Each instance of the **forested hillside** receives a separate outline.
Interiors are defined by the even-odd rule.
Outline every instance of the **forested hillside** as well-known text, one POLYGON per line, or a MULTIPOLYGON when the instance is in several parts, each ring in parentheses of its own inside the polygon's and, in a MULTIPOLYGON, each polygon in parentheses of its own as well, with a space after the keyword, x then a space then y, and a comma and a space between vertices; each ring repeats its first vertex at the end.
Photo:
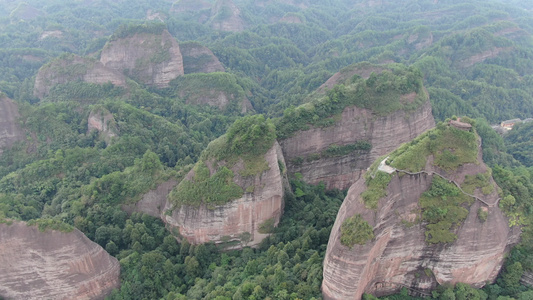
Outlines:
MULTIPOLYGON (((370 111, 376 118, 398 110, 410 112, 421 106, 428 94, 436 122, 467 115, 482 140, 483 157, 500 189, 500 206, 509 219, 509 226, 521 226, 521 242, 512 249, 496 282, 478 290, 466 285, 439 286, 432 296, 441 299, 532 299, 533 290, 519 280, 524 273, 533 275, 533 190, 532 123, 520 124, 503 137, 489 126, 505 120, 533 118, 533 3, 525 1, 392 0, 259 0, 153 0, 105 1, 19 0, 0 1, 0 126, 0 223, 16 220, 39 222, 41 229, 74 226, 121 262, 121 287, 110 294, 108 299, 321 299, 322 266, 330 232, 347 191, 327 190, 324 184, 308 185, 299 173, 289 175, 291 192, 285 193, 285 209, 278 226, 264 221, 259 231, 270 235, 256 248, 246 247, 246 236, 241 236, 242 250, 221 251, 232 243, 190 245, 155 217, 125 209, 138 203, 147 192, 170 180, 178 183, 200 165, 208 179, 205 163, 209 143, 224 135, 232 137, 232 129, 247 124, 232 142, 239 149, 254 149, 258 136, 269 141, 268 149, 276 139, 287 138, 299 130, 332 126, 349 104, 370 111), (136 56, 118 69, 110 63, 110 47, 137 48, 136 56), (169 65, 184 65, 161 85, 139 76, 168 74, 169 65), (363 66, 369 66, 361 75, 352 71, 363 66)), ((376 147, 363 140, 357 144, 339 145, 322 155, 335 157, 376 147)), ((251 153, 233 153, 230 146, 216 159, 230 161, 232 156, 252 157, 251 153)), ((205 203, 217 200, 197 192, 202 186, 186 190, 205 203)), ((406 289, 388 299, 411 299, 406 289)), ((215 183, 222 186, 231 185, 227 176, 215 183)), ((233 199, 254 191, 241 190, 233 199)), ((175 204, 185 200, 175 195, 175 204)), ((280 172, 287 172, 279 161, 280 172)), ((176 191, 187 189, 184 183, 176 191)))

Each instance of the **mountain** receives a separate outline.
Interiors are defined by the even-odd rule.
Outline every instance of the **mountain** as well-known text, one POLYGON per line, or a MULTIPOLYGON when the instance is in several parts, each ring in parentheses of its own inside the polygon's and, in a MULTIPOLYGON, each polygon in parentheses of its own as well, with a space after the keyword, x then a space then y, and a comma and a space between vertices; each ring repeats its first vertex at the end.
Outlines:
MULTIPOLYGON (((339 84, 346 84, 341 88, 333 89, 324 97, 287 112, 281 122, 293 131, 280 141, 287 163, 289 174, 301 173, 306 181, 314 184, 324 182, 327 188, 347 189, 369 167, 376 158, 391 151, 401 144, 409 141, 423 132, 435 126, 427 93, 414 73, 398 69, 396 74, 386 67, 367 64, 361 64, 347 68, 326 81, 325 86, 333 87, 339 84), (418 81, 420 85, 411 89, 406 89, 387 84, 404 79, 410 76, 414 76, 412 80, 418 81), (333 114, 322 120, 320 114, 321 110, 333 114), (380 111, 385 105, 396 105, 385 111, 380 111), (355 98, 365 101, 360 103, 349 103, 355 98), (299 123, 301 118, 301 130, 293 125, 299 123), (313 125, 314 120, 320 120, 313 125), (375 87, 379 91, 372 91, 375 87)), ((317 93, 324 93, 324 88, 320 88, 317 93)))
POLYGON ((519 231, 515 228, 510 228, 508 219, 500 207, 500 189, 492 179, 491 170, 482 161, 479 138, 468 123, 453 121, 449 123, 440 123, 437 128, 425 133, 375 162, 365 175, 351 186, 338 214, 332 230, 324 262, 324 276, 322 291, 325 299, 360 299, 363 293, 381 296, 397 292, 405 286, 418 295, 429 294, 438 285, 466 283, 479 288, 494 281, 500 270, 511 245, 517 243, 519 231))
POLYGON ((120 283, 119 277, 120 267, 118 260, 107 253, 102 247, 91 241, 80 231, 71 227, 64 230, 47 229, 43 222, 35 227, 20 221, 11 221, 0 225, 0 263, 2 270, 0 277, 0 296, 9 299, 42 299, 46 298, 61 299, 103 299, 114 289, 119 287, 120 283))
POLYGON ((162 24, 155 23, 151 25, 143 25, 124 27, 115 32, 111 39, 104 47, 100 56, 100 61, 108 68, 118 71, 139 82, 150 86, 154 86, 159 88, 168 87, 170 81, 184 74, 183 61, 179 45, 162 24))

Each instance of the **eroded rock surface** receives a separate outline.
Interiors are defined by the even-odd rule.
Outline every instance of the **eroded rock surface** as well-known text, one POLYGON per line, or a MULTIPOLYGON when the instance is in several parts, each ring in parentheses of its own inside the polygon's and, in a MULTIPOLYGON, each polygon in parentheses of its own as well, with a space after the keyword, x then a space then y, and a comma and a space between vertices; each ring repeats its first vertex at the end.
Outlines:
MULTIPOLYGON (((182 238, 187 239, 190 244, 198 244, 212 241, 218 243, 232 241, 238 242, 234 247, 250 246, 257 245, 269 234, 259 232, 259 226, 265 222, 270 222, 273 226, 277 225, 283 212, 284 204, 283 198, 284 194, 284 184, 286 180, 278 165, 284 165, 284 161, 280 147, 277 143, 264 155, 270 169, 254 176, 244 178, 238 175, 234 177, 235 183, 244 188, 252 185, 254 190, 249 190, 240 198, 229 202, 223 205, 216 206, 212 209, 203 204, 199 207, 195 207, 183 205, 178 208, 174 209, 171 215, 162 214, 163 220, 171 227, 177 228, 182 238), (249 238, 244 242, 242 237, 243 233, 250 233, 249 238)), ((172 210, 174 206, 168 201, 164 210, 172 210)), ((238 174, 236 168, 234 173, 238 174)))
POLYGON ((109 144, 113 138, 117 136, 118 130, 113 114, 102 108, 98 108, 91 111, 88 118, 88 132, 95 130, 99 132, 103 137, 105 141, 109 144))
MULTIPOLYGON (((359 179, 350 188, 347 196, 340 209, 330 237, 324 263, 322 290, 325 299, 361 299, 362 293, 369 293, 380 296, 398 292, 403 286, 424 292, 429 292, 438 284, 453 284, 463 282, 478 287, 490 282, 494 281, 502 265, 504 257, 510 245, 517 242, 518 230, 509 228, 507 219, 497 205, 499 196, 496 188, 489 195, 482 195, 478 190, 475 195, 482 197, 490 206, 476 199, 470 207, 466 218, 456 231, 457 239, 451 243, 430 244, 426 242, 424 222, 415 221, 420 210, 419 199, 423 192, 429 189, 435 173, 443 174, 448 178, 462 184, 466 175, 473 175, 486 172, 488 168, 481 162, 481 152, 478 153, 478 164, 472 163, 463 165, 454 172, 446 172, 427 163, 424 173, 410 175, 393 173, 392 179, 387 188, 387 195, 379 200, 377 210, 372 210, 365 207, 360 194, 367 189, 364 178, 359 179), (372 227, 375 238, 362 245, 355 245, 351 248, 340 244, 341 226, 346 219, 359 213, 372 227), (489 212, 485 222, 480 221, 478 214, 479 209, 489 212)), ((491 185, 496 185, 491 178, 491 185)))
POLYGON ((55 85, 78 81, 83 81, 89 83, 102 84, 111 83, 116 86, 126 87, 126 77, 121 73, 106 67, 98 61, 89 58, 85 58, 71 54, 63 56, 40 68, 35 80, 34 91, 34 95, 41 99, 48 95, 50 91, 55 85))
POLYGON ((210 49, 198 43, 194 42, 190 42, 188 43, 184 43, 180 45, 183 59, 184 69, 185 74, 194 73, 203 73, 220 72, 224 72, 225 70, 222 64, 210 49))
POLYGON ((381 156, 393 150, 401 144, 411 140, 423 132, 434 127, 435 122, 431 112, 431 104, 427 101, 414 112, 408 112, 401 110, 382 117, 374 115, 370 110, 353 106, 345 108, 339 121, 333 126, 322 128, 313 128, 305 131, 301 131, 281 142, 289 172, 294 173, 298 172, 302 174, 305 181, 314 184, 322 181, 326 183, 327 188, 333 188, 346 189, 359 178, 363 171, 371 165, 377 157, 381 156), (311 155, 320 153, 333 145, 341 146, 361 141, 369 142, 372 146, 371 151, 356 151, 347 155, 336 157, 322 158, 310 161, 306 159, 311 155), (302 158, 305 162, 297 163, 298 158, 302 158))
POLYGON ((97 244, 91 241, 77 229, 68 233, 50 230, 41 233, 36 226, 28 226, 22 222, 15 222, 11 225, 0 224, 0 276, 0 296, 9 299, 102 299, 114 289, 119 287, 120 266, 118 261, 97 244))
POLYGON ((161 34, 139 33, 123 38, 119 38, 108 42, 102 51, 100 61, 107 67, 125 74, 130 77, 144 84, 161 88, 167 87, 170 81, 184 74, 183 61, 179 45, 167 30, 163 30, 161 34))
POLYGON ((230 0, 217 0, 211 11, 212 18, 211 21, 211 27, 215 30, 225 31, 232 32, 238 32, 243 31, 245 27, 242 19, 240 15, 241 13, 239 8, 230 0))
POLYGON ((0 92, 0 156, 5 148, 11 147, 13 143, 24 138, 23 132, 19 126, 17 120, 19 116, 18 108, 15 102, 8 98, 0 92))

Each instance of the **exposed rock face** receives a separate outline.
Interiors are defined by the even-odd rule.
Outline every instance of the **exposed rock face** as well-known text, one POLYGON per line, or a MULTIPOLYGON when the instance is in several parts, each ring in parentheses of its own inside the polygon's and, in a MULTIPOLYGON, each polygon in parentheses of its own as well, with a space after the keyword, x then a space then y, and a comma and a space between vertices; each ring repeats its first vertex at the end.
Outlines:
MULTIPOLYGON (((182 206, 174 210, 170 216, 163 214, 162 218, 169 226, 178 228, 182 238, 187 239, 192 245, 212 241, 218 243, 225 241, 241 241, 241 245, 235 247, 258 245, 267 235, 259 232, 260 225, 270 221, 274 226, 278 224, 283 211, 284 205, 283 201, 285 176, 280 170, 278 161, 284 166, 284 161, 281 149, 277 143, 264 155, 270 169, 258 175, 244 178, 237 175, 234 178, 235 183, 242 187, 253 185, 254 189, 245 193, 241 198, 232 201, 224 205, 217 206, 213 209, 209 209, 203 203, 200 207, 182 206), (249 241, 242 241, 242 233, 250 233, 249 241)), ((172 210, 172 203, 166 202, 165 210, 172 210)), ((235 169, 234 173, 238 174, 235 169)))
POLYGON ((295 15, 285 15, 284 17, 279 20, 279 22, 292 23, 297 23, 295 24, 303 23, 303 22, 299 16, 295 15))
POLYGON ((102 51, 100 61, 108 68, 124 73, 130 77, 144 84, 161 88, 168 87, 168 83, 172 80, 184 74, 183 61, 179 45, 167 30, 163 30, 161 34, 141 33, 137 33, 131 36, 110 41, 106 45, 102 51))
POLYGON ((413 112, 398 111, 383 117, 376 116, 370 110, 359 108, 353 106, 345 108, 341 115, 341 119, 334 126, 323 128, 313 128, 305 131, 301 131, 281 142, 289 172, 294 173, 298 172, 302 174, 305 181, 315 184, 321 181, 326 183, 327 188, 333 188, 346 189, 373 163, 376 158, 390 152, 401 144, 411 140, 423 132, 434 127, 435 123, 431 111, 431 105, 428 101, 413 112), (304 163, 300 165, 295 162, 299 157, 304 158, 322 152, 332 145, 340 146, 355 143, 359 141, 368 141, 373 147, 370 151, 359 151, 340 157, 321 158, 313 161, 304 163))
POLYGON ((385 67, 378 66, 366 63, 362 63, 343 68, 341 71, 336 73, 317 89, 317 92, 320 93, 324 92, 326 89, 332 89, 335 85, 340 84, 345 82, 353 76, 356 75, 360 76, 365 79, 369 78, 372 73, 379 73, 383 71, 385 67))
MULTIPOLYGON (((508 245, 517 242, 518 232, 509 228, 507 219, 497 205, 498 199, 497 188, 490 195, 482 195, 478 190, 475 195, 483 198, 489 205, 476 200, 469 209, 468 215, 456 232, 457 238, 455 242, 444 244, 428 244, 425 240, 425 224, 414 222, 420 209, 419 200, 422 193, 429 189, 435 173, 443 174, 462 185, 466 175, 473 175, 486 172, 488 168, 481 162, 481 151, 478 155, 478 164, 471 163, 461 166, 454 172, 447 173, 433 166, 428 162, 425 169, 428 172, 414 175, 405 174, 401 176, 395 173, 387 188, 387 196, 379 200, 377 210, 373 210, 365 208, 360 194, 367 189, 365 181, 362 177, 350 187, 348 194, 340 209, 330 237, 324 263, 323 295, 325 299, 361 299, 363 292, 381 296, 397 292, 404 286, 414 289, 428 292, 438 284, 453 284, 461 281, 480 288, 487 282, 494 281, 501 267, 508 245), (363 245, 354 245, 351 249, 340 243, 341 229, 344 220, 359 213, 373 228, 375 238, 363 245), (488 217, 484 223, 477 216, 480 209, 488 212, 488 217), (412 222, 408 227, 405 222, 412 222)), ((491 178, 491 184, 495 185, 491 178)))
POLYGON ((119 287, 120 282, 119 278, 120 268, 118 261, 97 244, 91 241, 78 230, 68 233, 50 230, 41 233, 36 226, 28 226, 22 222, 15 222, 11 225, 0 224, 0 265, 3 269, 0 273, 0 296, 10 299, 102 299, 114 289, 119 287))
POLYGON ((211 11, 211 27, 215 30, 234 32, 239 32, 244 30, 244 22, 240 15, 240 9, 230 0, 217 0, 211 11))
POLYGON ((200 0, 179 0, 172 5, 171 12, 177 13, 190 12, 196 12, 202 10, 209 9, 211 8, 211 4, 209 2, 200 0))
POLYGON ((65 55, 42 67, 36 76, 34 88, 34 95, 41 99, 48 95, 53 86, 70 82, 79 81, 83 81, 89 83, 102 84, 111 83, 117 86, 126 87, 126 79, 123 74, 106 67, 101 63, 95 60, 89 58, 85 58, 70 54, 71 55, 65 55))
POLYGON ((198 43, 194 42, 190 42, 181 44, 180 47, 183 59, 184 71, 185 74, 194 73, 201 73, 222 72, 226 72, 222 64, 210 49, 198 43))
POLYGON ((149 191, 148 193, 144 194, 141 200, 134 204, 123 205, 122 209, 129 213, 137 212, 141 212, 157 218, 161 217, 164 212, 164 208, 167 200, 167 197, 171 190, 176 186, 178 182, 174 178, 161 184, 154 190, 149 191))
POLYGON ((24 134, 18 124, 17 120, 19 116, 18 108, 15 102, 8 98, 0 92, 0 156, 4 149, 12 146, 13 143, 24 138, 24 134))
POLYGON ((93 110, 89 115, 88 120, 88 132, 95 130, 101 133, 105 141, 109 144, 112 138, 116 137, 118 132, 118 127, 117 129, 116 123, 112 114, 108 111, 102 108, 98 108, 93 110))

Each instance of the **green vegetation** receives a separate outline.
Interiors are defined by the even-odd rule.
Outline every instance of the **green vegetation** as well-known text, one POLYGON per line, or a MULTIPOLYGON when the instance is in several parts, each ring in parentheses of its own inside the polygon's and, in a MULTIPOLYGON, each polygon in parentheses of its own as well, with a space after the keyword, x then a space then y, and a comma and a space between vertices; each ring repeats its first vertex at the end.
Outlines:
POLYGON ((391 179, 392 179, 392 175, 388 174, 384 172, 380 171, 376 172, 374 177, 369 176, 370 172, 364 175, 365 177, 367 188, 361 195, 366 208, 377 210, 378 206, 378 201, 387 195, 386 190, 391 179))
POLYGON ((39 230, 39 231, 44 232, 48 230, 56 230, 62 232, 70 232, 74 230, 74 227, 59 220, 55 219, 49 219, 51 218, 44 219, 40 218, 42 219, 34 219, 27 222, 28 227, 29 226, 37 226, 39 230))
POLYGON ((447 171, 455 170, 459 166, 468 163, 477 163, 478 143, 477 138, 475 133, 458 129, 444 123, 440 123, 436 128, 418 137, 414 140, 403 145, 391 154, 389 159, 391 167, 412 172, 419 172, 426 166, 426 160, 428 155, 434 155, 434 164, 439 167, 447 171))
POLYGON ((487 220, 488 214, 488 210, 483 210, 485 209, 481 208, 479 210, 478 208, 477 215, 478 217, 481 222, 485 222, 487 220))
POLYGON ((365 243, 374 238, 373 228, 362 218, 360 214, 358 214, 344 220, 344 221, 341 227, 341 235, 340 240, 342 245, 352 248, 355 244, 362 245, 367 244, 365 243))
POLYGON ((308 129, 310 125, 315 126, 330 126, 335 123, 321 123, 325 119, 339 114, 348 106, 355 106, 369 109, 379 116, 384 116, 400 109, 413 110, 420 106, 427 98, 422 85, 422 76, 419 70, 399 65, 388 65, 392 70, 385 70, 378 74, 372 73, 368 79, 356 78, 354 82, 349 82, 345 85, 337 85, 326 93, 323 97, 296 108, 292 107, 285 110, 277 125, 278 129, 278 135, 282 138, 291 136, 295 131, 308 129), (414 93, 412 100, 404 99, 409 93, 414 93))
MULTIPOLYGON (((169 196, 175 204, 179 205, 183 204, 197 206, 203 203, 212 209, 216 205, 220 205, 241 197, 244 193, 243 189, 236 184, 233 179, 235 175, 231 170, 237 162, 242 161, 244 166, 239 171, 239 175, 243 177, 254 176, 268 170, 269 166, 264 157, 265 153, 271 148, 275 140, 275 127, 270 119, 266 119, 261 114, 238 119, 228 130, 225 135, 212 142, 202 154, 199 161, 193 169, 194 177, 190 180, 183 180, 169 196), (216 169, 212 175, 208 166, 216 169)), ((246 191, 252 190, 247 187, 246 191)))
POLYGON ((484 195, 490 195, 494 190, 494 186, 491 181, 492 173, 490 169, 484 173, 479 173, 475 175, 466 175, 463 183, 461 187, 464 191, 470 194, 474 194, 475 190, 479 188, 484 195))
POLYGON ((125 38, 130 37, 136 34, 140 34, 144 33, 149 34, 153 34, 157 35, 162 33, 166 28, 165 23, 155 22, 147 23, 138 25, 132 24, 122 25, 118 27, 110 38, 110 41, 112 41, 125 38))
POLYGON ((430 223, 426 227, 425 236, 426 234, 426 242, 431 243, 452 243, 457 237, 453 231, 459 227, 468 214, 468 207, 473 203, 474 199, 464 194, 453 184, 437 176, 434 176, 430 189, 422 194, 420 201, 420 205, 422 209, 422 220, 430 223))

